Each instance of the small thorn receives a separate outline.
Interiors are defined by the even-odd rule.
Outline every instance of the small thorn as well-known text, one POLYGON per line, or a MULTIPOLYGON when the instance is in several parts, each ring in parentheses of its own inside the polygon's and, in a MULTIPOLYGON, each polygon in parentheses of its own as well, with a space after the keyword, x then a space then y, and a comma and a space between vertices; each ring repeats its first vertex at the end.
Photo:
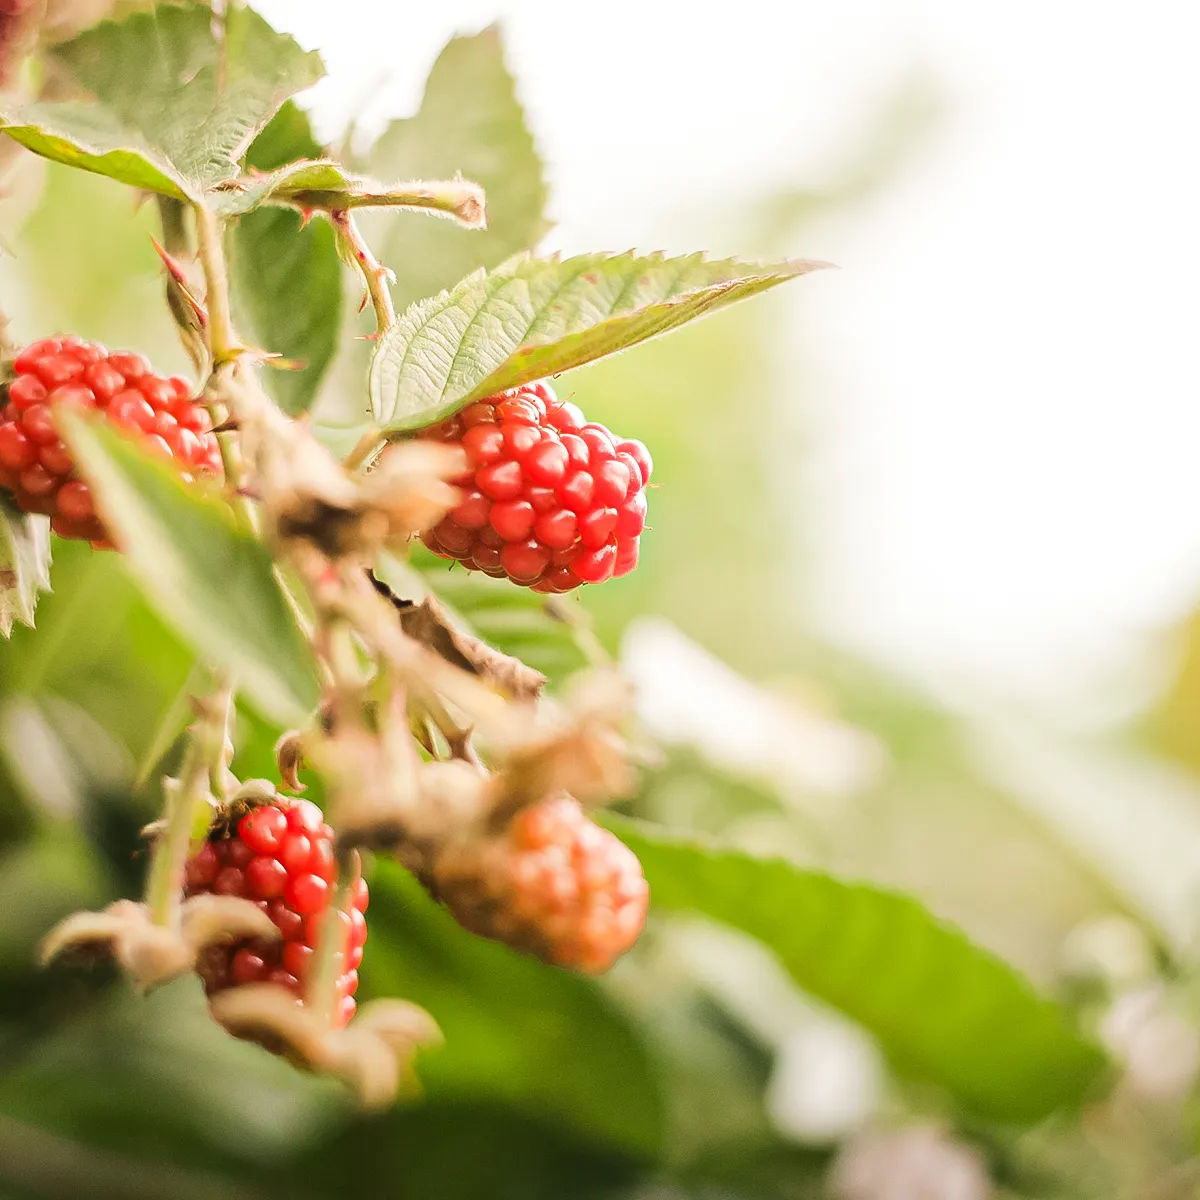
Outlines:
POLYGON ((218 433, 233 432, 239 430, 240 426, 240 422, 236 419, 230 418, 213 427, 211 433, 218 433))
POLYGON ((303 207, 300 210, 301 220, 300 229, 304 229, 310 222, 315 214, 315 209, 303 207))

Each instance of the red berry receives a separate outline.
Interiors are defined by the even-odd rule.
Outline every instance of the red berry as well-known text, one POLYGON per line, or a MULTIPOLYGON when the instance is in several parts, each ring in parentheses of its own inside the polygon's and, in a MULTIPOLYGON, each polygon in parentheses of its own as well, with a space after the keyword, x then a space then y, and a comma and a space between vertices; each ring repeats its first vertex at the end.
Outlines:
MULTIPOLYGON (((254 900, 276 925, 282 937, 277 941, 252 938, 211 948, 197 964, 208 994, 249 983, 268 982, 287 988, 301 998, 314 962, 314 949, 327 922, 336 879, 336 865, 333 850, 334 834, 317 806, 307 801, 288 801, 280 798, 220 824, 185 866, 186 894, 216 893, 254 900)), ((366 936, 367 885, 359 876, 350 887, 347 911, 337 914, 343 958, 337 985, 339 1013, 353 1012, 344 1003, 357 987, 357 973, 366 936)))
POLYGON ((445 847, 434 863, 430 880, 442 900, 465 928, 535 954, 551 963, 584 971, 603 971, 635 941, 645 921, 649 892, 637 857, 612 834, 591 822, 574 799, 564 796, 522 810, 501 836, 445 847))
POLYGON ((471 469, 455 481, 463 487, 462 500, 422 539, 433 552, 493 576, 503 576, 542 592, 559 592, 608 578, 631 569, 637 560, 637 541, 645 521, 645 486, 649 478, 650 458, 641 442, 618 440, 605 426, 587 422, 575 404, 560 403, 544 380, 471 404, 459 414, 424 431, 424 438, 462 445, 471 469))
POLYGON ((17 505, 26 511, 47 513, 58 535, 85 540, 98 547, 111 547, 111 540, 83 482, 77 479, 69 450, 58 436, 55 415, 64 405, 100 410, 105 419, 136 435, 145 449, 175 462, 185 478, 220 472, 219 449, 203 407, 190 401, 191 386, 179 378, 166 379, 152 373, 143 356, 125 353, 109 354, 104 346, 72 336, 43 339, 26 347, 13 361, 14 378, 7 384, 7 404, 0 398, 0 486, 11 492, 17 505), (170 405, 176 424, 191 432, 171 436, 157 423, 163 409, 170 405))

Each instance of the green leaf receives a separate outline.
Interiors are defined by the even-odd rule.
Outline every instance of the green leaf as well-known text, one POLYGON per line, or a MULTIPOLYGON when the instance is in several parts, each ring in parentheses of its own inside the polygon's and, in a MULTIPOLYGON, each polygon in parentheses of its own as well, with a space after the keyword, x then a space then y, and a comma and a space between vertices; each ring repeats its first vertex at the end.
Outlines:
POLYGON ((378 557, 374 573, 402 598, 418 602, 432 592, 463 625, 494 648, 517 658, 554 682, 587 665, 588 658, 582 643, 589 637, 588 616, 577 599, 570 597, 546 597, 511 583, 464 570, 418 545, 414 545, 407 562, 386 554, 378 557))
POLYGON ((240 688, 267 717, 287 726, 303 722, 317 702, 315 667, 275 580, 270 555, 256 539, 236 526, 226 504, 183 482, 169 467, 154 461, 114 431, 73 414, 63 414, 63 432, 79 468, 95 492, 99 508, 122 547, 124 561, 162 620, 205 659, 232 672, 240 688))
POLYGON ((550 967, 467 933, 398 865, 380 860, 371 883, 372 938, 362 970, 363 995, 405 996, 427 1008, 443 1029, 445 1045, 418 1058, 417 1072, 431 1101, 481 1102, 502 1101, 533 1116, 553 1120, 610 1147, 649 1157, 657 1151, 663 1137, 661 1099, 649 1057, 630 1025, 595 982, 550 967))
POLYGON ((51 558, 49 522, 45 517, 21 512, 4 496, 0 494, 0 634, 8 638, 16 619, 32 627, 39 592, 50 588, 49 570, 51 558))
POLYGON ((97 25, 51 51, 56 62, 97 98, 99 104, 47 103, 0 110, 0 120, 10 134, 36 153, 177 198, 200 199, 210 188, 239 174, 237 164, 253 137, 287 97, 314 84, 324 74, 319 55, 302 51, 292 38, 276 33, 261 17, 243 5, 228 7, 223 49, 213 36, 211 8, 191 0, 97 25))
POLYGON ((586 254, 563 261, 517 256, 490 273, 478 272, 437 296, 411 306, 381 338, 372 361, 369 382, 376 423, 393 432, 420 428, 446 417, 473 400, 580 366, 667 332, 705 314, 815 269, 819 264, 799 260, 761 265, 732 261, 709 262, 700 254, 679 258, 586 254))
POLYGON ((399 308, 445 289, 479 267, 491 267, 536 244, 548 227, 543 215, 547 194, 541 166, 504 61, 499 30, 493 26, 476 35, 451 39, 436 61, 427 82, 421 108, 415 116, 391 124, 370 152, 366 169, 383 179, 432 179, 464 177, 481 184, 487 195, 487 232, 470 232, 445 224, 434 226, 387 214, 364 225, 377 255, 400 275, 393 294, 399 308))
POLYGON ((1073 1029, 1063 1008, 1038 996, 1023 976, 910 898, 865 885, 852 884, 778 860, 762 860, 733 850, 711 849, 642 823, 606 816, 605 821, 641 858, 657 909, 696 912, 746 932, 772 949, 802 988, 850 1016, 875 1035, 897 1069, 908 1076, 948 1086, 981 1114, 1004 1120, 1033 1122, 1061 1107, 1079 1104, 1106 1066, 1102 1052, 1073 1029))
MULTIPOLYGON (((304 224, 298 211, 266 206, 244 216, 232 229, 231 272, 240 325, 259 347, 305 364, 301 370, 264 372, 264 380, 281 408, 292 414, 307 411, 336 352, 343 300, 342 278, 334 231, 327 222, 318 220, 304 224)), ((250 146, 247 166, 267 172, 298 158, 319 156, 322 150, 313 137, 306 114, 289 100, 250 146)))

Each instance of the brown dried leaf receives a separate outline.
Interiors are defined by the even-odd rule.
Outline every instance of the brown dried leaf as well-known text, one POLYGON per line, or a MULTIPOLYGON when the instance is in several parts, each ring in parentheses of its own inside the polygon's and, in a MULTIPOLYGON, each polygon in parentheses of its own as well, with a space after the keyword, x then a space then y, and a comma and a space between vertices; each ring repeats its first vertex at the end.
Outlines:
POLYGON ((147 990, 189 971, 194 965, 195 951, 177 931, 151 923, 146 905, 127 900, 116 901, 101 913, 81 912, 69 916, 50 931, 39 946, 38 959, 44 965, 63 954, 75 951, 94 952, 106 950, 114 957, 140 990, 147 990))
POLYGON ((547 681, 545 676, 514 657, 504 654, 458 626, 437 599, 429 595, 419 604, 399 597, 384 583, 371 575, 373 585, 396 607, 404 633, 435 651, 450 663, 479 677, 518 700, 534 700, 547 681))

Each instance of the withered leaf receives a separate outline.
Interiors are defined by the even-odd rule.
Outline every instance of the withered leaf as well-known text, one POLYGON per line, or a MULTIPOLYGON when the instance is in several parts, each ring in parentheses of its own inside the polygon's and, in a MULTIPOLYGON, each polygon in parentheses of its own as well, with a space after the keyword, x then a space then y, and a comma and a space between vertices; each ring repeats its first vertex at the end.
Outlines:
POLYGON ((545 676, 514 657, 504 654, 458 626, 440 603, 430 595, 418 604, 396 595, 391 588, 372 574, 371 579, 376 589, 389 600, 397 610, 403 631, 410 637, 432 649, 447 661, 498 687, 517 700, 531 700, 537 697, 546 682, 545 676))

